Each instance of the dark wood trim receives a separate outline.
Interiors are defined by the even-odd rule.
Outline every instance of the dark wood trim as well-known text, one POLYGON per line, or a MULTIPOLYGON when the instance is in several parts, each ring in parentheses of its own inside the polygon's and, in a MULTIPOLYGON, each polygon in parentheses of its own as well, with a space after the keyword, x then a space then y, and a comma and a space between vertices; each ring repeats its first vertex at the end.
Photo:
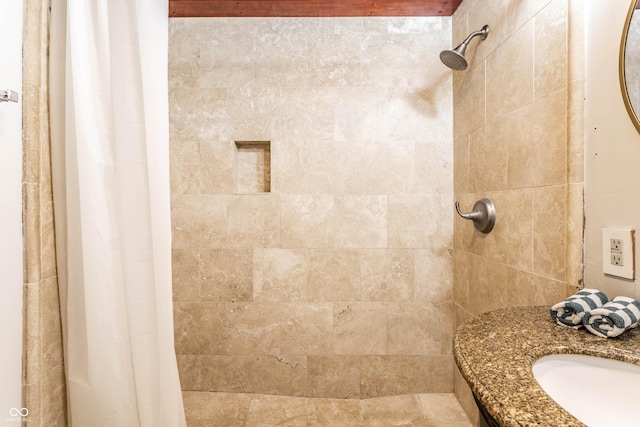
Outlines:
POLYGON ((451 16, 463 0, 169 0, 169 17, 341 17, 364 16, 451 16))

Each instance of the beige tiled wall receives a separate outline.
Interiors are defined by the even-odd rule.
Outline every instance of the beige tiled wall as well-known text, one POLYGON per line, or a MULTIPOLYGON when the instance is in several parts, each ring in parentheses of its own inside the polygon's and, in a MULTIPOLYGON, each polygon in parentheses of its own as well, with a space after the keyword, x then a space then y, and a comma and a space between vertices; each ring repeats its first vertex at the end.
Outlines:
MULTIPOLYGON (((470 67, 467 71, 454 73, 454 154, 455 196, 467 210, 476 200, 485 197, 492 199, 498 212, 494 230, 486 236, 476 231, 470 221, 455 218, 454 293, 456 325, 484 311, 519 305, 552 305, 582 285, 582 261, 584 108, 582 98, 584 83, 581 47, 581 20, 578 4, 564 0, 518 1, 465 0, 453 17, 453 42, 459 42, 469 33, 487 24, 492 28, 485 42, 475 38, 469 48, 470 67)), ((456 371, 456 393, 472 418, 477 416, 469 389, 456 371)))
POLYGON ((250 392, 319 397, 368 397, 414 392, 452 391, 453 384, 452 338, 453 328, 453 170, 451 73, 438 60, 439 51, 450 45, 451 18, 172 19, 170 23, 170 88, 175 337, 183 389, 250 392), (236 141, 269 141, 270 167, 260 167, 259 173, 270 172, 270 191, 236 195, 238 174, 253 173, 238 169, 236 141))
POLYGON ((60 311, 55 253, 48 123, 48 85, 47 81, 48 45, 48 1, 27 0, 25 11, 24 51, 23 70, 23 131, 24 161, 23 182, 24 256, 25 260, 24 311, 23 403, 29 411, 29 425, 48 426, 66 426, 66 400, 60 311))

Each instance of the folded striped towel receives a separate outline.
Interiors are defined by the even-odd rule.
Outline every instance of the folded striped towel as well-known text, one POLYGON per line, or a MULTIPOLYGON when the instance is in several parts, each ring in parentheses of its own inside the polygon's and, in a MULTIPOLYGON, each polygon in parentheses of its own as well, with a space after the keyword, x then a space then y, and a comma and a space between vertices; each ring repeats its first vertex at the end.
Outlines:
POLYGON ((624 332, 629 329, 637 327, 640 321, 640 302, 632 298, 623 296, 618 296, 611 301, 585 314, 583 318, 583 323, 589 331, 598 336, 606 338, 619 336, 624 332))
POLYGON ((585 288, 575 294, 556 304, 551 307, 550 314, 553 320, 560 325, 578 329, 583 328, 583 316, 588 312, 604 305, 608 300, 607 296, 601 291, 594 289, 585 288))

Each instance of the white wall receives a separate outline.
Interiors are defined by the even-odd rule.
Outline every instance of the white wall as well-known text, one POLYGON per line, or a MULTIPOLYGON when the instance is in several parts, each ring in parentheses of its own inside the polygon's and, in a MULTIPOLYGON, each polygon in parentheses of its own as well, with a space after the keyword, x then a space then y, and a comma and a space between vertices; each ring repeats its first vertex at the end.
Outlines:
MULTIPOLYGON (((619 294, 640 298, 640 282, 609 277, 602 274, 602 228, 611 226, 635 228, 636 232, 640 232, 640 135, 631 122, 624 105, 619 83, 618 70, 618 57, 622 31, 631 0, 588 0, 586 10, 586 104, 585 191, 586 195, 585 262, 585 283, 587 287, 595 287, 604 290, 611 299, 619 294)), ((638 249, 636 251, 636 271, 640 265, 638 249)))
MULTIPOLYGON (((23 284, 22 271, 22 203, 21 198, 22 160, 22 103, 3 103, 0 107, 0 274, 0 426, 19 426, 20 417, 11 417, 18 411, 22 411, 21 391, 22 371, 22 293, 23 284)), ((21 95, 22 77, 22 38, 23 0, 0 1, 0 15, 3 19, 0 28, 1 51, 2 59, 0 69, 0 90, 12 89, 21 95)))

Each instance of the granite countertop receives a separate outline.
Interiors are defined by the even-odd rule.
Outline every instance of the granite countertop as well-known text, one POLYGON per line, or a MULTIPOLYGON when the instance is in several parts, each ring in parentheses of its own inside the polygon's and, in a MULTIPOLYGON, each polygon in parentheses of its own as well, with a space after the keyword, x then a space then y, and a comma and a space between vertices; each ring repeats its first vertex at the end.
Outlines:
POLYGON ((539 358, 546 355, 573 353, 605 357, 640 365, 640 327, 629 331, 616 338, 609 339, 597 337, 584 329, 577 330, 561 326, 552 321, 546 306, 508 308, 482 314, 473 318, 458 328, 454 338, 454 356, 460 371, 477 399, 501 426, 583 426, 583 424, 561 407, 544 392, 533 376, 531 365, 539 358))

